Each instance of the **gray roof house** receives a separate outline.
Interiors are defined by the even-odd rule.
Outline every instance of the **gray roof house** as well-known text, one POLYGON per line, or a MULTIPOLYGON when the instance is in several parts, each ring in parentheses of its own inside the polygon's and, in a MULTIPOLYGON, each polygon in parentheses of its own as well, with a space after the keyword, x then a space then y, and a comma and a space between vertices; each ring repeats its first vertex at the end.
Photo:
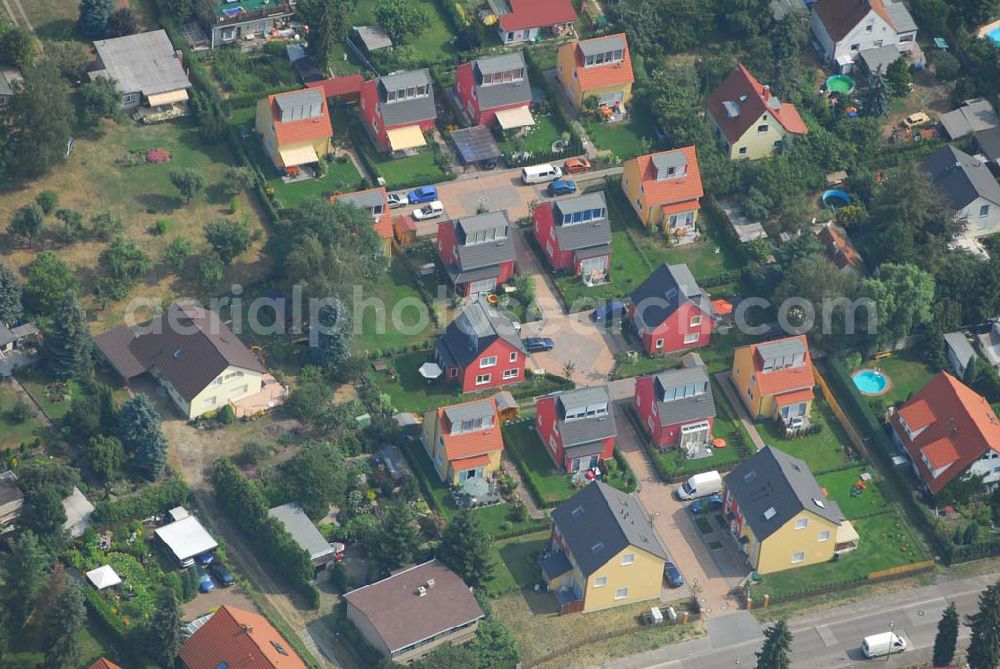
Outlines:
POLYGON ((662 372, 653 376, 653 386, 659 424, 663 427, 713 418, 716 414, 713 393, 707 370, 704 366, 678 368, 662 372))
POLYGON ((353 32, 357 39, 365 49, 369 53, 379 50, 392 47, 393 43, 382 27, 377 25, 373 26, 353 26, 353 32))
POLYGON ((561 445, 562 461, 556 463, 570 471, 586 470, 596 463, 594 456, 602 457, 607 454, 607 440, 617 437, 617 428, 608 386, 602 385, 557 392, 537 399, 536 404, 538 411, 536 422, 540 436, 552 455, 550 442, 561 445), (580 463, 578 467, 571 466, 574 460, 580 463))
POLYGON ((985 163, 950 145, 941 148, 926 159, 923 164, 924 169, 929 175, 932 183, 941 193, 957 220, 965 224, 965 228, 958 236, 971 240, 1000 231, 1000 185, 985 163))
POLYGON ((1000 371, 1000 322, 994 322, 986 333, 978 335, 976 343, 979 351, 988 363, 996 369, 1000 371))
POLYGON ((0 68, 0 105, 6 104, 13 95, 15 86, 19 83, 23 81, 23 78, 18 70, 10 68, 0 68))
POLYGON ((322 568, 335 558, 335 549, 325 539, 303 510, 296 503, 288 503, 269 510, 269 516, 278 519, 299 546, 309 554, 311 562, 315 567, 322 568))
POLYGON ((95 41, 94 46, 97 53, 97 61, 89 73, 91 80, 102 78, 114 80, 122 96, 122 108, 132 108, 144 104, 150 107, 163 107, 188 100, 187 89, 192 86, 184 70, 181 53, 175 50, 163 29, 121 37, 95 41))
POLYGON ((654 330, 663 323, 685 302, 691 302, 707 315, 712 314, 710 297, 698 284, 686 263, 671 265, 664 263, 628 296, 635 309, 634 315, 635 325, 640 332, 648 332, 654 330))
POLYGON ((1000 167, 1000 127, 996 127, 975 132, 975 140, 980 153, 990 161, 996 164, 995 167, 1000 167))
POLYGON ((952 141, 968 135, 1000 126, 1000 119, 992 105, 989 101, 981 98, 963 100, 963 104, 959 108, 941 115, 939 120, 952 141))
POLYGON ((465 367, 478 358, 479 354, 497 340, 502 339, 519 352, 527 354, 519 336, 514 329, 512 321, 488 304, 484 297, 463 307, 458 317, 449 324, 442 335, 438 339, 436 346, 437 358, 444 368, 465 367))
POLYGON ((504 274, 504 264, 513 264, 516 258, 513 241, 509 235, 509 221, 506 211, 496 211, 439 223, 438 240, 443 264, 458 293, 472 295, 480 291, 466 291, 466 284, 485 282, 484 289, 489 290, 495 288, 496 280, 504 274))
POLYGON ((419 123, 417 122, 436 118, 435 98, 431 79, 427 68, 409 71, 399 72, 377 78, 377 88, 379 96, 379 108, 385 127, 419 123))
POLYGON ((607 217, 607 207, 603 192, 599 191, 559 201, 553 204, 552 211, 556 237, 560 251, 570 250, 583 253, 588 257, 592 255, 606 255, 610 253, 611 235, 610 223, 607 217))
POLYGON ((481 110, 492 109, 522 103, 526 105, 530 103, 532 98, 530 83, 528 79, 526 65, 521 50, 512 53, 476 59, 473 63, 476 96, 481 110))
MULTIPOLYGON (((960 379, 964 379, 969 362, 977 355, 965 334, 960 331, 945 333, 944 337, 946 348, 946 355, 950 366, 955 375, 960 379)), ((989 340, 992 333, 992 329, 990 333, 984 335, 989 340)), ((992 342, 990 341, 988 345, 992 351, 992 342)))

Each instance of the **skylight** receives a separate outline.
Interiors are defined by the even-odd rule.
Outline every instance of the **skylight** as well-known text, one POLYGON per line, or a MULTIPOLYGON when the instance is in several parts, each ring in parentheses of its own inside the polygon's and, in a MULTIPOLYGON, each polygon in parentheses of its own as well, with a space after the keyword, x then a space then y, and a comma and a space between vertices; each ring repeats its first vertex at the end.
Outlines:
POLYGON ((813 498, 813 500, 814 504, 820 508, 825 508, 825 504, 822 500, 815 498, 813 498))
POLYGON ((776 514, 776 510, 774 507, 770 507, 764 512, 764 516, 765 520, 769 520, 773 518, 776 514))

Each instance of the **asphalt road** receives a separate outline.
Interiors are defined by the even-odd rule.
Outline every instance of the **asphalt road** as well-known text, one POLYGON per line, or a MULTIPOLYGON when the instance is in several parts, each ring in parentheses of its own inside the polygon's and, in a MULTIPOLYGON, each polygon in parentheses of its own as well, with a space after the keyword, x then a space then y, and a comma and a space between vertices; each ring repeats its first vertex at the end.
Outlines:
MULTIPOLYGON (((997 579, 997 575, 948 582, 887 595, 790 619, 793 636, 792 666, 813 669, 844 667, 869 667, 884 666, 892 668, 919 666, 930 662, 937 623, 949 602, 954 601, 962 618, 977 611, 979 593, 997 579), (872 634, 889 631, 890 621, 909 646, 906 652, 887 659, 866 660, 860 649, 862 638, 872 634)), ((759 649, 762 639, 759 629, 753 629, 746 611, 708 620, 708 637, 624 658, 607 665, 616 669, 729 669, 735 666, 755 666, 755 652, 759 649)), ((968 645, 969 629, 963 625, 960 629, 959 646, 964 649, 968 645)))

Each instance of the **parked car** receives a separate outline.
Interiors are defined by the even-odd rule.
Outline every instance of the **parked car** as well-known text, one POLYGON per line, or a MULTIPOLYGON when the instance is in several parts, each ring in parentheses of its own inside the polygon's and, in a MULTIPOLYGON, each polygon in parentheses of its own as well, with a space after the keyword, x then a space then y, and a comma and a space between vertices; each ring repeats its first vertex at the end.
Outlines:
POLYGON ((722 508, 723 502, 721 495, 713 494, 706 498, 697 500, 690 505, 691 512, 696 514, 708 511, 716 510, 722 508))
POLYGON ((522 341, 525 347, 525 349, 530 353, 548 351, 554 349, 554 342, 551 338, 543 337, 528 337, 522 341))
POLYGON ((488 159, 480 162, 480 168, 485 171, 493 170, 497 168, 499 164, 499 159, 488 159))
POLYGON ((223 588, 231 586, 235 583, 235 579, 231 571, 226 566, 219 562, 215 562, 210 568, 210 572, 223 588))
POLYGON ((903 120, 903 125, 908 128, 918 127, 927 124, 931 122, 931 118, 926 113, 921 111, 922 112, 916 112, 909 115, 903 120))
POLYGON ((864 638, 861 647, 865 657, 870 659, 883 656, 887 656, 893 653, 903 653, 907 648, 906 641, 898 635, 892 632, 882 632, 884 633, 874 634, 864 638))
POLYGON ((410 191, 407 196, 409 204, 415 204, 426 203, 438 200, 438 193, 435 186, 422 186, 410 191))
POLYGON ((575 174, 585 172, 591 169, 591 164, 589 160, 585 158, 570 158, 565 161, 563 168, 563 172, 567 174, 575 174))
POLYGON ((214 560, 214 553, 210 552, 206 552, 196 557, 197 561, 200 565, 207 565, 211 564, 214 560))
POLYGON ((548 194, 553 197, 575 193, 577 189, 575 182, 568 180, 559 178, 551 182, 548 186, 548 194))
POLYGON ((676 497, 680 500, 688 500, 711 496, 720 493, 723 488, 723 483, 722 478, 718 471, 714 470, 693 475, 675 489, 676 497))
POLYGON ((435 218, 443 215, 444 211, 443 204, 439 201, 435 200, 427 204, 423 207, 412 212, 412 215, 415 220, 425 220, 435 218))
POLYGON ((610 300, 598 306, 591 314, 591 319, 597 322, 607 321, 624 316, 628 308, 622 300, 610 300))
POLYGON ((200 593, 207 593, 215 589, 215 585, 211 577, 201 565, 194 565, 195 573, 198 579, 200 593))
POLYGON ((395 209, 403 206, 407 204, 407 201, 404 196, 398 193, 388 193, 387 196, 388 205, 391 209, 395 209))
POLYGON ((672 588, 678 588, 684 585, 685 582, 678 568, 672 562, 668 561, 664 563, 664 576, 668 584, 672 588))

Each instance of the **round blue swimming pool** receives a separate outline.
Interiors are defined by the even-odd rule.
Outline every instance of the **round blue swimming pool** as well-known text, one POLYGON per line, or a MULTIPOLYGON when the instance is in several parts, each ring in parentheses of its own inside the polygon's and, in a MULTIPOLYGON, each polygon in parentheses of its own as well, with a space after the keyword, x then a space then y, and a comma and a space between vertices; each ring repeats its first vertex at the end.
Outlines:
POLYGON ((853 382, 860 392, 866 395, 878 395, 886 392, 889 384, 889 380, 885 375, 878 371, 870 369, 865 369, 854 374, 852 378, 853 382))

